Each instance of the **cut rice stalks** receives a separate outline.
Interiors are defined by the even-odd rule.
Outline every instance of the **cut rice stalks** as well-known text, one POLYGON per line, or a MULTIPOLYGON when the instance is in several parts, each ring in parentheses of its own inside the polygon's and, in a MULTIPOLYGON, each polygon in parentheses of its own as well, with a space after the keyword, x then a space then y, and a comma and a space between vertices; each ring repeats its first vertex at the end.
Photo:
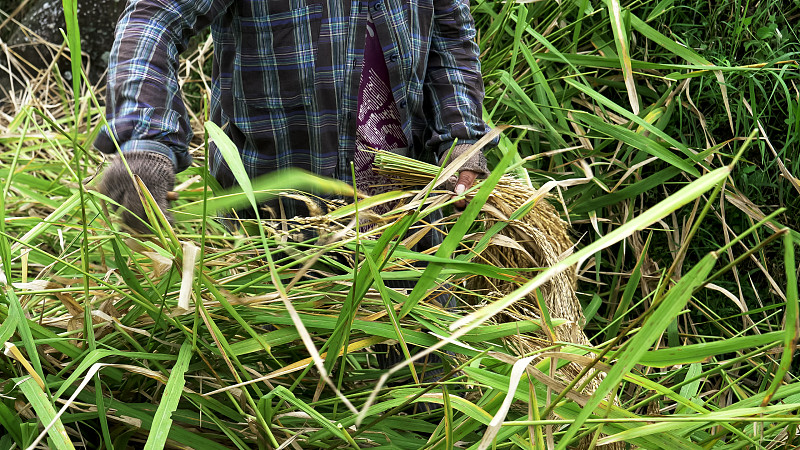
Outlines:
MULTIPOLYGON (((484 230, 490 230, 500 223, 504 227, 493 236, 477 258, 495 267, 527 270, 551 266, 571 253, 574 245, 569 236, 568 226, 550 202, 549 197, 529 187, 515 176, 503 175, 482 209, 484 230)), ((545 307, 549 318, 566 319, 565 323, 557 327, 544 326, 542 332, 522 334, 508 338, 509 344, 518 350, 519 356, 552 346, 557 342, 589 346, 590 342, 583 331, 584 318, 581 306, 577 298, 575 271, 559 273, 541 289, 542 306, 535 293, 494 318, 499 322, 538 321, 547 324, 540 308, 545 307)), ((440 167, 386 151, 377 151, 375 158, 376 171, 394 180, 401 186, 409 187, 427 184, 436 177, 440 167)), ((527 278, 506 281, 477 275, 466 280, 453 280, 454 284, 464 282, 471 291, 478 292, 488 301, 502 297, 524 284, 527 278)), ((570 380, 581 371, 577 364, 570 364, 563 369, 570 380)), ((588 392, 593 391, 599 381, 595 377, 588 386, 588 392)))

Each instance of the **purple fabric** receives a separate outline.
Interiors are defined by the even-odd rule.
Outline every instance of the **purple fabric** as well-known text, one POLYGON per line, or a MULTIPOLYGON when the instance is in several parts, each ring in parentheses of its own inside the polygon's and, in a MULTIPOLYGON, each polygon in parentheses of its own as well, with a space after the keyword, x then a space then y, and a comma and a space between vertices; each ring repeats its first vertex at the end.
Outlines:
POLYGON ((390 88, 389 72, 374 24, 368 19, 363 65, 358 96, 358 110, 356 140, 356 150, 354 156, 356 183, 358 189, 370 196, 393 190, 391 179, 376 174, 373 170, 374 154, 366 149, 391 150, 408 147, 401 125, 399 113, 390 88))

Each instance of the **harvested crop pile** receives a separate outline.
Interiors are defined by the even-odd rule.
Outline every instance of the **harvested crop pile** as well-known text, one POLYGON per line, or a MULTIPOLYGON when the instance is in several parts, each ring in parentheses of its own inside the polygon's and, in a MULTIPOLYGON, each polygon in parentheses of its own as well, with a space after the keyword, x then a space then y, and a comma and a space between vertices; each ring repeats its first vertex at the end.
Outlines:
MULTIPOLYGON (((571 253, 574 244, 569 236, 568 227, 551 203, 549 197, 530 187, 514 176, 504 175, 499 180, 482 209, 482 230, 500 229, 473 258, 496 267, 528 270, 552 266, 571 253)), ((545 307, 550 318, 566 320, 562 325, 532 333, 522 333, 507 339, 520 356, 550 346, 557 342, 591 345, 582 328, 584 320, 582 309, 576 296, 574 270, 560 272, 540 289, 543 305, 536 299, 536 292, 494 317, 495 322, 543 321, 541 307, 545 307)), ((376 163, 381 173, 409 186, 429 182, 435 178, 440 168, 386 152, 377 152, 376 163)), ((526 281, 528 277, 519 277, 509 280, 479 276, 461 280, 451 280, 456 284, 465 283, 473 292, 478 292, 485 303, 508 294, 526 281)), ((569 364, 562 369, 568 383, 582 370, 577 364, 569 364)), ((587 393, 592 392, 597 385, 596 377, 589 384, 587 393)))

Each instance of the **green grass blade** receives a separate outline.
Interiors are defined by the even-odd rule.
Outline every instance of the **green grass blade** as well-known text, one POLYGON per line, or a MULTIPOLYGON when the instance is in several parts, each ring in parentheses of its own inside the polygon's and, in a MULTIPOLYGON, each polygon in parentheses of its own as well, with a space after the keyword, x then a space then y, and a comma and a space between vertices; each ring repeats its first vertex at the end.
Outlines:
POLYGON ((56 227, 59 221, 69 214, 73 213, 75 208, 80 204, 80 194, 76 192, 71 196, 60 204, 60 206, 52 212, 41 222, 26 232, 16 243, 11 246, 12 253, 28 245, 32 245, 34 240, 50 229, 56 227))
POLYGON ((484 307, 453 323, 451 330, 471 325, 482 323, 499 312, 540 287, 556 274, 569 269, 574 265, 590 257, 599 251, 624 239, 635 231, 641 230, 695 199, 724 180, 730 172, 730 167, 722 167, 707 174, 682 188, 677 192, 641 214, 553 266, 548 268, 528 282, 502 299, 484 307))
MULTIPOLYGON (((0 403, 0 424, 7 433, 6 437, 10 436, 11 438, 18 447, 23 448, 27 447, 29 443, 23 438, 23 422, 20 416, 16 411, 12 411, 9 407, 2 403, 0 403)), ((10 443, 7 448, 12 448, 10 443)))
MULTIPOLYGON (((407 360, 411 358, 410 352, 407 344, 403 336, 400 323, 394 308, 394 304, 392 303, 390 294, 382 278, 379 270, 369 251, 365 251, 362 255, 369 271, 371 272, 375 285, 379 292, 392 326, 396 332, 394 339, 398 341, 407 360)), ((415 368, 413 364, 408 365, 415 383, 419 384, 420 381, 417 375, 415 368)))
MULTIPOLYGON (((483 369, 468 366, 464 368, 464 372, 474 381, 483 385, 491 387, 495 393, 504 393, 511 382, 510 376, 483 369)), ((646 448, 687 448, 679 446, 685 440, 671 433, 664 433, 660 435, 652 435, 629 441, 630 444, 646 448)), ((606 424, 604 431, 614 434, 634 427, 627 419, 640 417, 619 407, 602 404, 609 409, 609 417, 619 421, 606 424)), ((540 383, 529 383, 530 378, 525 374, 519 384, 518 388, 514 394, 516 401, 527 402, 530 397, 530 386, 534 386, 536 396, 540 404, 545 404, 547 397, 547 388, 540 383)), ((573 420, 583 411, 583 407, 575 401, 558 403, 554 408, 555 414, 568 420, 573 420)), ((503 429, 498 434, 498 443, 503 437, 503 429)), ((475 429, 482 426, 481 424, 476 424, 475 429)), ((471 448, 477 448, 477 443, 471 448)), ((696 445, 688 448, 698 448, 696 445)))
POLYGON ((665 296, 654 312, 646 321, 644 325, 630 340, 607 375, 578 416, 568 429, 556 449, 564 450, 588 417, 594 413, 595 409, 622 380, 625 374, 634 366, 655 340, 659 338, 669 324, 681 311, 689 300, 695 287, 703 283, 716 263, 717 255, 712 253, 706 256, 673 287, 665 296))
POLYGON ((784 377, 791 368, 792 360, 797 348, 797 342, 800 335, 800 316, 798 312, 798 285, 795 255, 795 246, 794 237, 787 232, 784 236, 784 263, 787 282, 784 328, 783 350, 780 363, 774 375, 770 386, 766 392, 761 405, 766 406, 778 388, 784 381, 784 377))
POLYGON ((507 71, 498 71, 497 74, 502 82, 509 88, 517 108, 524 112, 527 120, 542 125, 546 130, 548 137, 554 141, 555 145, 565 147, 569 146, 563 137, 564 130, 556 129, 552 121, 548 119, 539 107, 513 78, 507 71))
POLYGON ((606 0, 608 10, 617 51, 622 69, 629 100, 633 114, 639 115, 640 107, 636 87, 633 78, 633 74, 631 65, 630 48, 627 33, 623 21, 623 14, 627 14, 627 11, 623 11, 621 6, 619 0, 606 0))
POLYGON ((745 408, 711 412, 705 414, 688 416, 675 415, 669 417, 675 419, 686 419, 686 422, 676 421, 669 421, 658 423, 658 419, 654 419, 655 423, 636 427, 614 435, 602 438, 598 441, 598 445, 605 445, 616 442, 625 442, 633 438, 668 432, 674 432, 682 434, 688 433, 694 429, 702 427, 708 427, 723 423, 735 422, 740 419, 745 420, 750 417, 756 417, 783 414, 800 407, 798 403, 767 407, 745 408))
POLYGON ((175 364, 169 376, 167 384, 160 401, 154 419, 154 426, 151 430, 144 448, 147 450, 154 450, 163 449, 166 443, 172 424, 172 420, 171 416, 175 411, 182 396, 183 390, 185 383, 185 375, 192 357, 192 348, 191 341, 187 340, 181 347, 175 364))
MULTIPOLYGON (((461 412, 480 424, 487 425, 491 422, 492 416, 484 409, 472 402, 460 396, 448 393, 446 401, 450 403, 454 410, 461 412)), ((432 403, 444 405, 445 399, 443 394, 435 393, 427 393, 413 401, 417 402, 432 403)), ((409 399, 416 395, 417 390, 411 389, 401 389, 392 390, 391 396, 401 399, 409 399)))
MULTIPOLYGON (((685 383, 681 388, 679 394, 682 397, 691 401, 697 397, 701 384, 701 380, 699 376, 702 370, 702 365, 699 363, 693 363, 689 365, 684 381, 685 383), (693 380, 688 382, 687 380, 693 380)), ((688 407, 684 405, 680 405, 675 412, 677 414, 685 413, 688 407)))
MULTIPOLYGON (((70 57, 73 89, 73 99, 80 99, 81 68, 82 57, 80 33, 78 21, 77 0, 63 0, 62 3, 66 25, 67 41, 70 53, 70 57)), ((80 102, 74 101, 74 119, 77 124, 80 108, 80 102)), ((79 128, 75 127, 75 137, 79 128)))
MULTIPOLYGON (((355 319, 351 326, 352 330, 357 330, 371 336, 389 339, 394 339, 397 331, 390 323, 355 319)), ((299 314, 303 322, 309 330, 319 331, 323 330, 329 332, 337 328, 338 317, 323 316, 312 314, 299 314)), ((437 338, 426 332, 412 330, 404 327, 399 330, 403 333, 403 339, 410 344, 422 347, 429 347, 439 342, 437 338)), ((443 347, 444 349, 462 354, 469 357, 478 356, 480 352, 472 349, 449 344, 443 347)), ((293 324, 289 317, 270 317, 270 323, 289 326, 293 324)), ((477 335, 483 328, 474 330, 477 335)), ((563 321, 554 321, 554 323, 563 323, 563 321)))
POLYGON ((24 320, 18 319, 25 317, 25 313, 19 298, 12 287, 8 286, 0 286, 0 299, 8 306, 10 311, 9 315, 18 318, 16 321, 17 325, 16 330, 21 339, 31 365, 40 381, 45 379, 38 348, 37 342, 31 329, 31 325, 36 323, 26 319, 24 320))
POLYGON ((102 349, 86 352, 84 357, 65 382, 53 396, 55 398, 59 398, 75 383, 84 376, 84 373, 92 369, 94 365, 105 358, 118 357, 133 359, 143 359, 155 361, 172 360, 176 359, 176 355, 162 354, 153 354, 141 352, 122 352, 111 350, 102 349))
MULTIPOLYGON (((20 319, 18 313, 18 309, 13 307, 8 310, 8 314, 6 318, 2 320, 2 323, 0 323, 0 343, 5 349, 5 344, 12 336, 16 330, 18 326, 20 319)), ((1 315, 0 319, 2 319, 1 315)))
POLYGON ((24 377, 26 378, 15 379, 15 383, 19 388, 31 404, 39 421, 44 425, 48 425, 52 424, 47 433, 50 442, 58 450, 66 450, 75 448, 71 441, 61 420, 57 418, 57 413, 53 405, 47 395, 31 377, 24 377))
MULTIPOLYGON (((282 193, 291 190, 339 195, 348 193, 352 195, 352 189, 345 183, 315 175, 300 169, 287 169, 259 177, 251 181, 251 186, 253 197, 258 204, 277 197, 282 193)), ((241 209, 251 204, 251 196, 240 187, 236 187, 208 199, 206 209, 211 212, 241 209)), ((181 218, 189 219, 202 217, 203 207, 203 200, 201 199, 173 209, 176 219, 181 218)))
MULTIPOLYGON (((675 139, 662 130, 649 123, 645 120, 618 105, 600 93, 582 84, 566 78, 566 83, 599 102, 600 104, 621 115, 653 134, 664 140, 676 148, 691 160, 696 160, 697 156, 684 144, 675 139)), ((699 171, 693 167, 686 169, 686 172, 696 177, 700 176, 699 171)))
POLYGON ((608 135, 635 148, 657 157, 663 161, 668 163, 685 172, 699 176, 699 173, 690 160, 683 159, 649 137, 615 124, 610 124, 603 121, 596 116, 581 112, 577 112, 573 115, 595 131, 608 135))
POLYGON ((650 233, 642 248, 641 253, 632 271, 624 289, 622 297, 617 306, 612 319, 612 323, 608 328, 606 335, 606 340, 610 340, 617 335, 623 317, 626 313, 628 308, 632 301, 635 292, 639 286, 642 274, 642 266, 649 249, 652 237, 652 233, 650 233))
POLYGON ((666 367, 704 361, 709 358, 716 356, 779 343, 785 335, 785 331, 777 331, 767 333, 735 337, 722 340, 649 351, 641 356, 638 364, 651 367, 666 367))
POLYGON ((309 415, 311 419, 343 441, 349 443, 352 448, 359 448, 358 446, 349 435, 346 429, 339 427, 330 420, 320 413, 316 411, 313 407, 297 397, 289 390, 282 386, 278 386, 265 397, 270 398, 276 396, 299 408, 300 410, 309 415))
POLYGON ((217 148, 241 189, 253 209, 258 210, 258 204, 255 196, 250 178, 243 165, 239 151, 221 128, 215 123, 209 121, 205 123, 205 129, 208 133, 209 137, 216 144, 217 148))
MULTIPOLYGON (((636 16, 631 13, 630 18, 632 27, 648 39, 658 44, 682 58, 694 64, 711 66, 710 62, 685 46, 671 40, 663 35, 636 16)), ((727 114, 731 130, 734 129, 731 109, 727 93, 727 89, 724 78, 721 71, 715 71, 715 75, 718 81, 724 106, 727 114)))
MULTIPOLYGON (((482 183, 475 196, 467 206, 440 246, 436 253, 436 257, 449 257, 457 248, 478 215, 482 206, 486 201, 505 170, 513 159, 517 152, 507 152, 499 163, 494 169, 488 178, 482 183)), ((436 283, 436 280, 443 268, 443 264, 429 263, 401 309, 399 316, 402 317, 408 314, 436 283)))
MULTIPOLYGON (((116 411, 117 415, 121 417, 130 417, 136 419, 140 424, 139 430, 148 431, 152 429, 154 425, 154 417, 157 406, 150 403, 128 403, 113 399, 110 399, 108 406, 111 410, 116 411)), ((193 449, 224 450, 229 450, 231 445, 224 445, 193 430, 188 430, 182 427, 173 426, 170 432, 170 439, 181 444, 193 449)), ((85 402, 94 401, 92 394, 84 391, 78 395, 78 399, 85 402)))

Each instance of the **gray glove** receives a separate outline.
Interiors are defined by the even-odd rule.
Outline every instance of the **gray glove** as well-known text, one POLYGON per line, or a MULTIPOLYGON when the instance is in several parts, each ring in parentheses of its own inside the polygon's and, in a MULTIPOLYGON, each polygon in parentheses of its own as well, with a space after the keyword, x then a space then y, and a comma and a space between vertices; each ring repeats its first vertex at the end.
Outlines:
MULTIPOLYGON (((470 188, 475 181, 471 174, 469 177, 461 172, 467 171, 474 172, 477 178, 486 178, 490 173, 487 160, 482 151, 478 151, 471 156, 460 168, 458 177, 453 175, 445 182, 444 187, 449 190, 454 191, 459 183, 464 184, 465 189, 470 188)), ((471 144, 461 144, 454 147, 447 163, 449 163, 463 154, 471 147, 471 144)), ((466 205, 459 202, 456 206, 461 209, 466 205)))
MULTIPOLYGON (((149 230, 147 226, 148 220, 140 197, 132 179, 120 157, 117 156, 103 174, 99 187, 101 192, 125 208, 121 213, 121 217, 124 223, 133 229, 141 233, 147 233, 149 230)), ((149 151, 132 151, 124 155, 132 174, 139 176, 152 195, 159 207, 170 221, 172 220, 167 211, 168 205, 167 193, 173 189, 175 181, 175 173, 172 161, 165 155, 149 151)))
MULTIPOLYGON (((456 195, 460 195, 466 190, 473 186, 477 178, 486 178, 490 173, 488 166, 487 160, 482 151, 477 151, 468 160, 463 163, 458 172, 458 176, 453 175, 444 183, 444 187, 449 190, 454 191, 456 195)), ((447 164, 460 156, 470 148, 472 144, 461 144, 454 147, 448 160, 447 164)), ((454 203, 456 210, 463 210, 470 201, 463 199, 454 203)))
MULTIPOLYGON (((486 157, 482 151, 477 151, 473 156, 464 163, 460 169, 460 171, 466 170, 474 172, 478 174, 478 178, 486 178, 490 172, 486 157)), ((452 161, 467 151, 471 146, 471 144, 458 144, 453 149, 448 162, 452 161)))

